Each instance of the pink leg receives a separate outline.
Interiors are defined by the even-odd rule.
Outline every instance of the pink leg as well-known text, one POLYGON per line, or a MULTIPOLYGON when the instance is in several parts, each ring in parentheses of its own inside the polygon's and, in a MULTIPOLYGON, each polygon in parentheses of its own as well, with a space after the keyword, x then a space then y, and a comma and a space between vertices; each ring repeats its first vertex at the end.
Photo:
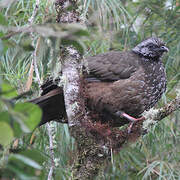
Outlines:
POLYGON ((116 113, 117 116, 121 116, 121 117, 125 118, 130 121, 130 124, 128 128, 128 133, 130 133, 132 128, 133 124, 138 121, 145 120, 145 118, 143 116, 139 118, 135 118, 129 115, 124 112, 119 111, 117 112, 116 113))

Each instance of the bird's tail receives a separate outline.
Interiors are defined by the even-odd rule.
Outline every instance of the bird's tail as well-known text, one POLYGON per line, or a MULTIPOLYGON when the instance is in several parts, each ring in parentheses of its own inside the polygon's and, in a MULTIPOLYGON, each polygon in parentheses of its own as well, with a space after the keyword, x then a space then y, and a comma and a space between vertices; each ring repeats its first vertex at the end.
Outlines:
POLYGON ((58 121, 58 120, 66 117, 66 114, 64 102, 63 90, 61 88, 57 87, 56 89, 51 90, 44 95, 43 95, 39 97, 29 101, 30 102, 38 105, 42 110, 42 117, 41 121, 39 125, 45 124, 45 123, 50 121, 53 120, 58 121))

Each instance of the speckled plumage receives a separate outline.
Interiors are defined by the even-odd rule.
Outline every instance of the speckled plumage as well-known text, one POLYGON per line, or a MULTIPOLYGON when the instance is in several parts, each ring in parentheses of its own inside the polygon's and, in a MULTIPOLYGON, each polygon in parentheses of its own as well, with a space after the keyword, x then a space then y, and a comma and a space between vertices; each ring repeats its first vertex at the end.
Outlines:
MULTIPOLYGON (((130 51, 121 52, 117 51, 112 51, 102 54, 91 57, 86 58, 87 69, 89 73, 84 72, 84 78, 86 83, 85 88, 87 96, 87 105, 90 110, 97 112, 100 116, 103 122, 107 122, 114 126, 120 126, 128 122, 128 121, 117 116, 115 112, 122 111, 134 117, 139 117, 143 111, 147 110, 155 105, 161 97, 166 89, 166 76, 163 64, 162 65, 161 57, 163 53, 168 51, 164 43, 160 39, 156 38, 149 38, 139 44, 134 48, 130 51)), ((48 93, 53 89, 58 88, 57 86, 50 83, 46 83, 43 87, 44 92, 43 95, 48 93)), ((53 111, 55 112, 52 113, 57 114, 57 117, 63 113, 53 111)), ((57 99, 56 107, 59 103, 62 107, 62 102, 60 103, 57 99)), ((47 107, 43 106, 44 109, 48 110, 48 105, 47 107)), ((62 110, 64 114, 64 107, 63 105, 62 110)), ((41 102, 37 104, 41 106, 41 102)), ((61 98, 63 95, 61 91, 61 98)))

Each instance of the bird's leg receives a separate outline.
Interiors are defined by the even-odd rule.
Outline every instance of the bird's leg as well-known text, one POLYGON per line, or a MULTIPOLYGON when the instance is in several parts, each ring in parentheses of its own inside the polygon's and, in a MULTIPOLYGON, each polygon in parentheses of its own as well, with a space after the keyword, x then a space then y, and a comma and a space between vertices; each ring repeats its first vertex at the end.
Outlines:
POLYGON ((115 116, 118 116, 122 118, 124 118, 130 121, 130 124, 128 128, 128 133, 132 132, 131 131, 131 129, 134 123, 138 121, 145 120, 145 118, 143 116, 139 118, 135 118, 131 116, 126 113, 121 111, 117 111, 115 114, 117 115, 115 116))

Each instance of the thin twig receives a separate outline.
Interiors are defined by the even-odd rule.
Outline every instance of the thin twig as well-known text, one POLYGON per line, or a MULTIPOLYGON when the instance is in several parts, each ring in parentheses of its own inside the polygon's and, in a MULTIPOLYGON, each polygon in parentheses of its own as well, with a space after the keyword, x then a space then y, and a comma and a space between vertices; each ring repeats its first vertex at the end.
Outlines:
POLYGON ((50 153, 51 161, 51 165, 48 176, 48 180, 51 180, 52 178, 53 173, 53 169, 55 168, 54 158, 53 143, 52 129, 51 128, 50 123, 47 123, 46 127, 47 127, 49 139, 49 145, 50 153))
POLYGON ((35 72, 39 87, 41 86, 41 82, 38 68, 37 63, 37 53, 39 46, 39 39, 38 37, 38 42, 37 40, 35 51, 33 53, 33 62, 32 60, 33 63, 35 72))
POLYGON ((31 87, 32 83, 32 79, 34 70, 34 66, 32 61, 29 72, 28 77, 25 88, 25 91, 29 91, 31 87))
MULTIPOLYGON (((40 85, 40 79, 38 70, 37 65, 37 57, 36 59, 37 55, 37 50, 39 46, 38 47, 38 42, 37 40, 35 51, 33 52, 33 56, 31 65, 30 67, 28 79, 26 85, 26 90, 27 92, 30 88, 32 84, 33 72, 35 67, 36 78, 37 76, 39 87, 40 85)), ((33 23, 39 7, 40 0, 36 0, 35 8, 34 9, 32 15, 29 19, 28 21, 29 21, 28 25, 29 23, 30 27, 33 23)), ((33 34, 31 33, 32 40, 34 38, 33 34)), ((14 34, 16 34, 15 32, 14 34)))
POLYGON ((30 20, 28 20, 30 25, 32 25, 34 21, 34 19, 36 15, 39 8, 40 0, 36 0, 35 8, 34 8, 32 16, 28 19, 30 20))
MULTIPOLYGON (((8 32, 10 33, 3 37, 2 36, 2 40, 6 40, 13 36, 14 35, 21 33, 37 33, 41 36, 45 37, 49 37, 66 38, 72 36, 72 33, 71 33, 67 31, 63 31, 61 28, 66 26, 64 24, 63 26, 51 23, 48 24, 42 25, 31 25, 18 27, 10 26, 7 27, 7 26, 0 25, 0 30, 4 32, 8 32)), ((79 25, 78 24, 77 31, 84 26, 79 25)), ((71 27, 67 25, 66 28, 71 27)))
MULTIPOLYGON (((38 41, 37 40, 35 51, 33 53, 32 64, 34 68, 35 72, 39 87, 41 86, 40 76, 39 73, 37 63, 37 53, 39 46, 39 38, 38 41)), ((35 17, 39 8, 40 0, 36 0, 36 3, 31 17, 30 17, 28 21, 29 21, 29 25, 32 25, 34 22, 35 17)), ((32 33, 31 34, 32 38, 34 37, 32 33)))

